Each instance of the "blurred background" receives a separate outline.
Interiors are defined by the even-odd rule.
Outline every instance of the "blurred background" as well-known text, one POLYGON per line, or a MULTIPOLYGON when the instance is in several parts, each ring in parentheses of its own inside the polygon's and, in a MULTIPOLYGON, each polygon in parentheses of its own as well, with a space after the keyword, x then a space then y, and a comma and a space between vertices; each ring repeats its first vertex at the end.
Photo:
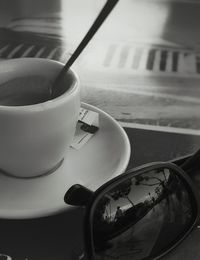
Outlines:
MULTIPOLYGON (((200 80, 200 1, 190 0, 121 0, 73 66, 81 78, 82 101, 92 104, 102 109, 110 114, 123 124, 144 128, 146 127, 163 128, 167 131, 184 132, 199 134, 200 124, 200 80)), ((66 62, 89 28, 104 4, 106 0, 64 0, 60 1, 50 0, 0 0, 0 58, 5 59, 21 57, 41 57, 66 62)))

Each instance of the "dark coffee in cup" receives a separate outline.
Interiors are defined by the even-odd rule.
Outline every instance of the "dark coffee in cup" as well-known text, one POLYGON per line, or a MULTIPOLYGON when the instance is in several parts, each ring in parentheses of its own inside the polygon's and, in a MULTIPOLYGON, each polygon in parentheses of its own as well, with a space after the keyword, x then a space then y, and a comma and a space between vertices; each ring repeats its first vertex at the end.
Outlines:
POLYGON ((30 76, 24 77, 20 77, 13 79, 1 84, 0 87, 0 105, 5 106, 21 106, 32 105, 42 103, 49 100, 51 95, 51 85, 52 83, 44 77, 39 75, 32 75, 30 76))

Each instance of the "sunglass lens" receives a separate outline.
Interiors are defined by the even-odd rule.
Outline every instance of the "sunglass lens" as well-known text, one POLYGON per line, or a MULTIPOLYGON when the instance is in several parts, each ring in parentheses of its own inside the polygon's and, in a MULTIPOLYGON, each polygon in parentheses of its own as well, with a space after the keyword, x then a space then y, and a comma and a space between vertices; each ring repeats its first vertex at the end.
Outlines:
POLYGON ((140 260, 160 255, 180 240, 192 225, 196 216, 196 212, 193 206, 193 198, 188 188, 187 184, 181 176, 176 174, 173 169, 163 168, 158 168, 127 179, 108 190, 95 206, 94 210, 92 228, 92 233, 95 252, 95 259, 101 259, 140 260))

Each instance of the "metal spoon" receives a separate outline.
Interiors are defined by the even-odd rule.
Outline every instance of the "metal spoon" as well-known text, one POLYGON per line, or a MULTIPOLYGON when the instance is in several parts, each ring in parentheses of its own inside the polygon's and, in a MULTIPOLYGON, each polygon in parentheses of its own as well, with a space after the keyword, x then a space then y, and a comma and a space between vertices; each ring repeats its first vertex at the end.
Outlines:
POLYGON ((100 27, 104 21, 110 13, 119 0, 107 0, 106 4, 104 6, 87 33, 74 52, 61 71, 56 78, 52 86, 51 92, 51 96, 50 98, 52 99, 58 96, 63 87, 63 84, 64 76, 74 62, 86 46, 100 27))

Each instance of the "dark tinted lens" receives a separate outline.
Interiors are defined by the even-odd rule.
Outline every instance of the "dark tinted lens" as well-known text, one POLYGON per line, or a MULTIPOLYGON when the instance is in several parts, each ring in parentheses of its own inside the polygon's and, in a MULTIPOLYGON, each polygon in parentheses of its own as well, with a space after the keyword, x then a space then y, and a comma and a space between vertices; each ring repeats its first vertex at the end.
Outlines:
POLYGON ((128 179, 112 187, 97 203, 94 210, 93 221, 93 237, 95 252, 95 259, 124 259, 139 260, 159 255, 172 246, 189 230, 196 217, 196 213, 192 201, 192 196, 184 179, 175 173, 172 169, 165 168, 161 169, 152 170, 128 179))

